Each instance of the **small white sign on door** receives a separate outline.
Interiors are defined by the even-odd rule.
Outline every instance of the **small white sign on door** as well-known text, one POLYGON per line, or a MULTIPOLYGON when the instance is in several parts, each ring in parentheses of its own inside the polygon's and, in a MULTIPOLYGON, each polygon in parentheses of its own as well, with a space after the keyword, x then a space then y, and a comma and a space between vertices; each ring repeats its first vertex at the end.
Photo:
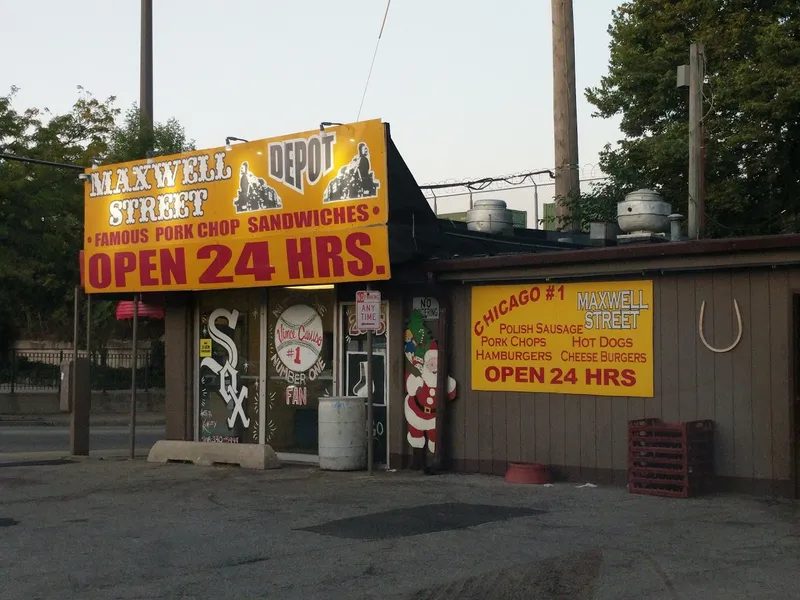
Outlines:
POLYGON ((362 331, 379 331, 381 323, 380 315, 381 309, 381 293, 378 291, 358 291, 356 294, 356 327, 362 331))
POLYGON ((414 297, 412 303, 412 309, 420 312, 425 320, 439 320, 439 303, 436 298, 428 297, 414 297))

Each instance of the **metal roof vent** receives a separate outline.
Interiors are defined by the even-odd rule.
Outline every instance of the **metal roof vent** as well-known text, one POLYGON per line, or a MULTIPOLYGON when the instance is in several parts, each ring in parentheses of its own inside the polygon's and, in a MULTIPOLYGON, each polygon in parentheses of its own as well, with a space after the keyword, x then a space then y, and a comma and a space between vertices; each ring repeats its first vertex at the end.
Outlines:
POLYGON ((467 213, 466 219, 468 230, 496 234, 513 235, 513 221, 512 212, 508 209, 505 201, 497 199, 481 199, 474 202, 473 206, 467 213))
POLYGON ((662 196, 656 191, 648 189, 640 189, 626 195, 625 200, 618 203, 617 208, 618 225, 625 235, 618 236, 618 242, 655 241, 665 241, 669 238, 665 235, 670 229, 669 215, 673 213, 671 205, 663 200, 662 196))

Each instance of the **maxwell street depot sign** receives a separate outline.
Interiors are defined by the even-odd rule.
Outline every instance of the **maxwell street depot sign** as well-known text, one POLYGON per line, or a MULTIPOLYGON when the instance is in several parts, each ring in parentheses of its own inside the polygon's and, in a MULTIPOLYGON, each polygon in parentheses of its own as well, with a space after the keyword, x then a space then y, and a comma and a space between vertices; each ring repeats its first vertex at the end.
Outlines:
POLYGON ((88 293, 191 290, 311 284, 390 279, 387 227, 387 202, 385 129, 379 119, 337 127, 235 145, 229 150, 219 148, 100 167, 86 171, 84 270, 84 286, 88 293))
POLYGON ((653 281, 626 281, 622 282, 492 286, 472 287, 472 386, 474 390, 577 394, 588 395, 649 397, 653 396, 653 281))

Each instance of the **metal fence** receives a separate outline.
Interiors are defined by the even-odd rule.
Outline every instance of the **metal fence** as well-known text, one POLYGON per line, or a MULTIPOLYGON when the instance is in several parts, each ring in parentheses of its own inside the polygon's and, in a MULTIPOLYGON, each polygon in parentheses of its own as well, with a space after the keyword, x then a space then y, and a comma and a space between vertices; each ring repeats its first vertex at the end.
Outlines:
MULTIPOLYGON (((70 348, 63 350, 13 350, 0 361, 0 393, 37 392, 59 392, 61 384, 61 363, 72 359, 73 352, 70 348)), ((90 376, 92 391, 108 391, 129 389, 131 382, 131 368, 133 364, 133 353, 129 351, 115 351, 99 350, 92 352, 90 376)), ((138 351, 136 361, 138 389, 162 389, 164 385, 164 367, 163 352, 158 352, 153 348, 138 351)), ((83 358, 87 356, 86 351, 78 351, 78 356, 83 358)))

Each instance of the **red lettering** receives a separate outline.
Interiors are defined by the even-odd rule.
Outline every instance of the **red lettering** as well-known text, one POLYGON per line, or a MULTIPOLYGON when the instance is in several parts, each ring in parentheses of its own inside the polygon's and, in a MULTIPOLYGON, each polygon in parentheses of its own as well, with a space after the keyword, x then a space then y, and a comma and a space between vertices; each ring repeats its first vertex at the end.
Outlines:
POLYGON ((595 384, 600 385, 602 380, 602 369, 595 369, 587 368, 585 374, 585 381, 587 385, 595 384))
POLYGON ((532 382, 545 383, 545 371, 544 367, 529 367, 531 378, 530 376, 530 381, 532 382))
POLYGON ((173 248, 175 254, 173 255, 170 249, 166 248, 160 249, 161 276, 162 280, 165 285, 171 285, 173 282, 178 285, 185 285, 187 281, 185 251, 183 247, 173 248))
MULTIPOLYGON (((222 270, 230 263, 232 256, 232 251, 228 246, 216 244, 217 245, 209 245, 200 247, 197 251, 197 259, 204 260, 212 259, 212 261, 200 276, 198 281, 202 284, 214 284, 231 283, 235 278, 231 275, 221 275, 222 270)), ((210 225, 215 225, 215 222, 210 225)))
POLYGON ((570 368, 567 372, 564 377, 564 381, 567 383, 576 384, 577 382, 577 376, 576 371, 574 368, 570 368))
POLYGON ((621 385, 618 380, 619 375, 619 371, 616 369, 604 369, 604 379, 603 383, 607 386, 610 384, 617 386, 621 385))
POLYGON ((317 262, 320 277, 344 277, 344 261, 341 256, 342 250, 342 244, 341 239, 335 236, 320 236, 315 239, 316 244, 317 262))
POLYGON ((333 211, 333 216, 334 224, 341 224, 346 222, 346 216, 344 207, 339 206, 332 209, 333 211))
POLYGON ((563 384, 562 375, 563 377, 563 370, 559 368, 551 368, 550 372, 552 376, 550 383, 555 385, 559 385, 563 384))
POLYGON ((234 273, 239 276, 247 276, 252 275, 255 281, 270 281, 276 269, 270 263, 269 245, 267 241, 262 241, 258 242, 246 242, 234 267, 234 273))
POLYGON ((349 206, 345 208, 347 208, 347 221, 351 223, 356 221, 356 206, 352 205, 349 206))
POLYGON ((112 277, 111 258, 106 254, 93 254, 88 261, 88 280, 91 287, 98 289, 106 289, 111 283, 112 277))
POLYGON ((358 204, 357 209, 358 216, 357 217, 357 221, 362 222, 366 222, 369 218, 369 209, 368 205, 364 204, 358 204))
POLYGON ((281 229, 281 214, 273 214, 269 216, 269 230, 275 231, 281 229))
POLYGON ((633 387, 636 383, 636 374, 635 370, 631 369, 623 369, 621 373, 622 377, 622 386, 627 387, 633 387))
POLYGON ((305 237, 297 239, 291 238, 286 240, 287 262, 288 271, 290 279, 310 278, 314 278, 314 259, 311 241, 311 238, 305 237))
POLYGON ((283 213, 281 216, 281 225, 284 230, 290 229, 294 229, 294 221, 292 213, 283 213))
POLYGON ((323 208, 320 212, 320 221, 321 225, 325 226, 329 226, 332 222, 333 219, 333 215, 331 210, 327 208, 323 208))
POLYGON ((143 250, 139 252, 139 259, 140 263, 139 270, 141 286, 152 286, 160 284, 158 280, 154 275, 157 266, 155 262, 156 250, 143 250))
POLYGON ((127 274, 136 270, 136 255, 132 252, 117 252, 114 256, 114 269, 115 287, 122 288, 126 287, 127 274))
POLYGON ((312 219, 313 211, 309 210, 309 211, 300 212, 296 213, 296 224, 298 228, 310 227, 312 223, 312 219))
POLYGON ((366 276, 372 273, 374 268, 373 257, 364 247, 371 246, 371 239, 368 233, 361 232, 348 234, 345 240, 345 246, 348 252, 355 260, 349 260, 347 264, 349 272, 355 276, 366 276))

